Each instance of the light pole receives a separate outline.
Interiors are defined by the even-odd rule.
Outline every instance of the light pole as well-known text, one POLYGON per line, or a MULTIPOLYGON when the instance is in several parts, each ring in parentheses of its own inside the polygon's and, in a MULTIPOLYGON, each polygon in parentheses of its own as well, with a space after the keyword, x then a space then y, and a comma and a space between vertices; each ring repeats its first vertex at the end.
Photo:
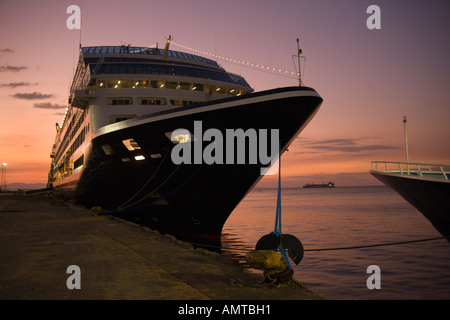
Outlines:
POLYGON ((408 149, 407 132, 407 118, 405 115, 403 120, 404 126, 404 131, 405 147, 406 155, 407 171, 408 176, 409 174, 409 158, 408 149))
POLYGON ((2 164, 2 192, 5 192, 6 190, 6 168, 7 164, 8 163, 4 162, 2 164))

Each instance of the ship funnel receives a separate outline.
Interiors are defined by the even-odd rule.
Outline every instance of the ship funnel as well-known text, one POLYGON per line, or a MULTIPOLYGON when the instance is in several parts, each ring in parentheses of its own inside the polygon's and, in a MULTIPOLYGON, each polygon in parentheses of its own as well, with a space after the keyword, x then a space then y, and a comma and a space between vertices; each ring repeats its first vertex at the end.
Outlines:
POLYGON ((170 42, 172 39, 171 35, 169 35, 169 39, 168 37, 165 48, 163 54, 163 58, 164 60, 167 59, 168 52, 169 50, 170 42))

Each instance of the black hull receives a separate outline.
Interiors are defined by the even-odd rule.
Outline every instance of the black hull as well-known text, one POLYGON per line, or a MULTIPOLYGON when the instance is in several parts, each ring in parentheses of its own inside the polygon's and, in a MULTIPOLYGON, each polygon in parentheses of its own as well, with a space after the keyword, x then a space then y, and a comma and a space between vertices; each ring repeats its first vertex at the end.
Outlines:
POLYGON ((375 177, 385 184, 393 189, 422 213, 431 223, 439 233, 450 241, 450 182, 443 180, 434 180, 413 176, 375 172, 369 172, 375 177))
MULTIPOLYGON (((222 133, 227 129, 279 129, 280 145, 283 152, 312 118, 323 100, 310 88, 284 88, 241 97, 228 99, 183 109, 179 111, 148 116, 118 123, 94 137, 91 142, 91 151, 86 157, 84 168, 73 191, 75 201, 88 207, 100 206, 110 214, 135 222, 191 242, 219 246, 222 228, 230 214, 238 204, 261 178, 261 164, 210 164, 187 164, 175 165, 171 159, 171 151, 174 145, 165 134, 179 128, 184 128, 194 133, 194 121, 202 121, 203 132, 210 128, 219 129, 222 133), (121 141, 132 138, 137 141, 141 149, 129 151, 121 141), (108 144, 114 152, 107 155, 101 148, 108 144), (145 161, 134 161, 135 155, 145 155, 145 161), (150 155, 161 155, 154 158, 150 155)), ((193 151, 197 141, 192 143, 193 151)), ((203 147, 209 143, 203 141, 203 147)))

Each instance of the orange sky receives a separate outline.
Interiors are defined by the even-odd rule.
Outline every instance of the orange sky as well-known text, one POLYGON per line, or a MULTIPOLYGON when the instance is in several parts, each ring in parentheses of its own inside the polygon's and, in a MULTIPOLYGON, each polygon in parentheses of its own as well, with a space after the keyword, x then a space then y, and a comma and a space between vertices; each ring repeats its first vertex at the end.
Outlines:
MULTIPOLYGON (((157 42, 162 46, 170 33, 174 38, 174 42, 214 54, 295 72, 292 56, 296 51, 296 37, 300 39, 306 62, 303 66, 305 85, 315 88, 325 100, 320 111, 282 158, 283 186, 300 186, 307 182, 335 181, 337 185, 364 185, 379 184, 368 172, 372 160, 404 161, 403 116, 407 115, 410 161, 450 162, 450 149, 446 142, 449 138, 450 64, 448 60, 450 28, 450 4, 449 0, 417 1, 337 1, 327 0, 307 1, 289 0, 271 1, 233 0, 224 2, 199 0, 162 2, 158 1, 46 1, 2 0, 0 4, 0 29, 2 41, 0 45, 0 162, 7 162, 7 183, 46 183, 50 161, 49 155, 55 136, 55 123, 61 121, 77 57, 80 38, 82 45, 119 45, 124 42, 139 46, 150 46, 157 42), (66 29, 67 7, 73 4, 81 6, 82 32, 66 29), (375 3, 381 8, 381 30, 370 30, 366 27, 367 7, 375 3)), ((298 84, 295 79, 256 70, 218 59, 219 63, 228 70, 243 75, 256 91, 298 84)), ((259 186, 275 185, 273 177, 265 177, 259 186)), ((182 48, 171 46, 175 51, 182 48)))

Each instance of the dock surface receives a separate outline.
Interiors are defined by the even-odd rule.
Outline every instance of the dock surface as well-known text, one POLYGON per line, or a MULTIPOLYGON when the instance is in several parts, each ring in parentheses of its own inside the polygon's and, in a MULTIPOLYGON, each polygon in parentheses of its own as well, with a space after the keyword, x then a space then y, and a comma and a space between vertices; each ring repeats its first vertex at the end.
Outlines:
POLYGON ((91 210, 65 202, 48 195, 37 195, 23 196, 2 194, 0 198, 0 300, 117 300, 289 300, 322 299, 306 288, 284 284, 278 288, 259 285, 264 277, 248 272, 227 258, 203 249, 196 249, 172 237, 104 215, 97 215, 91 210), (80 270, 68 269, 71 266, 77 266, 80 270))

